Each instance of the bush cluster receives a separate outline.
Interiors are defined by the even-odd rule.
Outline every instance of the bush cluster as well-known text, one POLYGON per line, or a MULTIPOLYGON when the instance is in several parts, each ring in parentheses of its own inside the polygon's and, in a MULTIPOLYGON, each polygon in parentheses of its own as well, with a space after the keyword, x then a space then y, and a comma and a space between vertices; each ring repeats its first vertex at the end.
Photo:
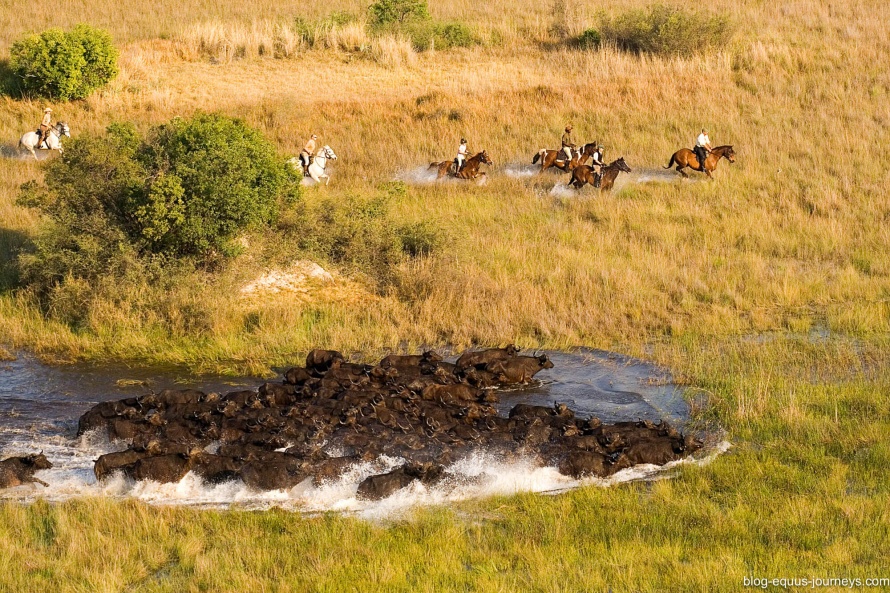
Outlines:
POLYGON ((403 34, 410 38, 415 49, 421 51, 432 49, 446 49, 456 47, 468 47, 480 44, 480 40, 467 25, 457 22, 435 22, 430 15, 426 0, 379 0, 369 6, 371 29, 378 33, 382 32, 403 34))
POLYGON ((268 225, 276 219, 280 204, 300 199, 300 175, 282 159, 260 133, 239 120, 211 114, 199 114, 190 119, 175 119, 141 136, 132 125, 111 125, 104 136, 78 138, 70 144, 62 158, 49 162, 43 186, 30 182, 23 186, 18 203, 39 209, 50 221, 36 240, 34 250, 20 257, 21 277, 49 307, 59 294, 69 294, 71 286, 98 286, 105 277, 120 281, 134 274, 163 273, 174 263, 207 266, 237 252, 236 238, 246 231, 268 225))
POLYGON ((82 24, 69 31, 54 28, 16 41, 10 48, 10 68, 15 76, 22 91, 42 97, 64 100, 80 99, 106 84, 118 74, 117 61, 118 53, 108 32, 82 24))
POLYGON ((611 42, 621 49, 634 52, 667 55, 685 54, 699 52, 709 47, 722 45, 729 40, 733 32, 733 28, 728 18, 723 15, 708 15, 690 11, 677 7, 655 5, 648 8, 629 10, 618 15, 601 17, 600 33, 603 40, 611 42))

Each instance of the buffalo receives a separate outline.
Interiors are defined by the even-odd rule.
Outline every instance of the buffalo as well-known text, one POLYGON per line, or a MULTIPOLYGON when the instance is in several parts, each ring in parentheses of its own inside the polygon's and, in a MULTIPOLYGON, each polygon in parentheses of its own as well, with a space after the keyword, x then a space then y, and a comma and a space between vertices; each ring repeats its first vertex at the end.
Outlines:
POLYGON ((47 487, 47 483, 35 477, 33 474, 40 470, 51 469, 53 466, 42 452, 41 453, 24 456, 8 458, 0 462, 0 489, 9 488, 28 483, 37 483, 47 487))

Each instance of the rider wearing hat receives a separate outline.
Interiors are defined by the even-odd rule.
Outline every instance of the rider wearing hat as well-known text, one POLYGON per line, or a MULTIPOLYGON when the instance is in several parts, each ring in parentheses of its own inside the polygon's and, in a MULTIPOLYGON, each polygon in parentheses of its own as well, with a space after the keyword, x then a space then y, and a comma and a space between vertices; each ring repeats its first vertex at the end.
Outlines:
POLYGON ((562 145, 562 149, 566 155, 569 161, 573 158, 573 149, 576 147, 572 140, 571 133, 573 126, 570 124, 565 127, 565 131, 561 139, 562 145))
POLYGON ((462 137, 460 143, 455 160, 456 167, 456 171, 459 172, 461 171, 464 165, 467 158, 468 153, 467 140, 462 137))
POLYGON ((700 166, 699 170, 703 172, 705 171, 705 160, 712 149, 707 130, 702 127, 700 135, 697 138, 694 150, 700 166))
POLYGON ((303 164, 304 172, 307 170, 311 160, 311 156, 316 152, 316 143, 317 135, 313 133, 304 146, 300 154, 300 159, 303 164))
POLYGON ((51 108, 44 108, 44 114, 43 119, 41 123, 37 132, 38 135, 37 148, 39 148, 41 144, 46 138, 51 125, 52 116, 52 112, 51 108))

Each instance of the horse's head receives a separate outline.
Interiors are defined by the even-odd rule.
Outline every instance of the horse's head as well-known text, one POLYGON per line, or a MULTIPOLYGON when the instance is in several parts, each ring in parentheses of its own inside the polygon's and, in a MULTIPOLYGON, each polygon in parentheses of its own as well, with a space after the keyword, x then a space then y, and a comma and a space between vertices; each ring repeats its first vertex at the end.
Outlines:
POLYGON ((57 122, 55 128, 59 136, 63 136, 70 137, 70 128, 66 122, 57 122))
POLYGON ((735 154, 732 146, 730 144, 728 147, 727 145, 727 149, 724 154, 724 155, 730 163, 734 163, 735 161, 735 154))
POLYGON ((480 154, 480 158, 481 162, 486 164, 488 165, 492 165, 493 163, 492 161, 487 154, 487 150, 483 150, 480 154))
POLYGON ((329 146, 325 145, 322 150, 324 156, 329 159, 336 160, 337 158, 336 154, 334 152, 329 146))
POLYGON ((623 157, 618 158, 613 164, 613 165, 618 167, 619 170, 627 173, 631 173, 631 169, 626 163, 623 157))

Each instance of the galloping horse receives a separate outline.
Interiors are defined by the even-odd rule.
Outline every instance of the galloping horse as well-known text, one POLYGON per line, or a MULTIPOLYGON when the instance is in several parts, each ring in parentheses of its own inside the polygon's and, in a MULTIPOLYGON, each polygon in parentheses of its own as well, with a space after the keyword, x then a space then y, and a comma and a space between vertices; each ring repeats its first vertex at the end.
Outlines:
MULTIPOLYGON (((669 169, 676 164, 676 169, 684 178, 689 176, 682 170, 687 167, 697 171, 700 170, 700 163, 694 152, 690 149, 682 148, 674 153, 665 169, 669 169)), ((714 148, 706 158, 704 165, 704 171, 710 179, 712 178, 711 171, 715 170, 720 159, 725 158, 732 164, 735 160, 734 148, 730 145, 725 145, 714 148)))
POLYGON ((330 177, 325 172, 327 160, 336 160, 337 156, 329 146, 325 145, 316 155, 310 164, 307 170, 308 174, 316 183, 320 183, 321 178, 326 178, 326 185, 329 185, 330 177))
POLYGON ((429 166, 428 171, 437 170, 437 180, 448 174, 456 178, 471 180, 481 176, 485 176, 485 172, 479 172, 480 164, 492 165, 493 163, 488 156, 485 149, 465 161, 464 167, 460 171, 456 171, 454 165, 454 161, 431 162, 429 166))
POLYGON ((595 173, 593 167, 582 165, 575 168, 572 172, 572 178, 569 184, 577 189, 581 189, 587 183, 600 188, 600 191, 609 191, 613 186, 615 180, 619 172, 626 172, 630 174, 631 170, 625 162, 623 156, 608 165, 604 166, 600 174, 595 173))
POLYGON ((44 142, 38 147, 38 133, 33 131, 25 133, 20 139, 18 146, 19 150, 23 148, 28 150, 34 157, 37 161, 35 150, 58 150, 61 155, 63 151, 61 141, 62 136, 70 137, 70 130, 68 124, 64 122, 56 122, 58 123, 47 131, 44 142))
POLYGON ((337 156, 329 146, 325 145, 322 149, 319 150, 316 156, 310 158, 310 164, 308 168, 304 168, 300 157, 293 157, 286 162, 296 169, 304 172, 304 177, 311 177, 316 183, 320 183, 321 178, 326 178, 326 185, 329 184, 330 178, 325 172, 327 159, 336 160, 337 156))
POLYGON ((589 158, 596 152, 598 145, 596 141, 583 145, 582 150, 573 152, 573 158, 569 161, 565 161, 565 153, 561 150, 556 150, 543 148, 536 153, 532 161, 532 165, 541 160, 541 173, 550 167, 556 167, 566 172, 570 172, 576 167, 580 165, 584 165, 589 158))

